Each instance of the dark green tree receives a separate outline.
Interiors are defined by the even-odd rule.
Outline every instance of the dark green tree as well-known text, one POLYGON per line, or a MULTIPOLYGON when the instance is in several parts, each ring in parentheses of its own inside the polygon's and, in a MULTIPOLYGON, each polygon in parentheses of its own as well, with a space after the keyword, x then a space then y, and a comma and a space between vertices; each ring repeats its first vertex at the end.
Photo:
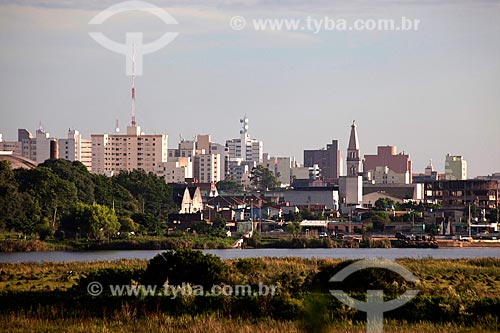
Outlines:
POLYGON ((222 237, 226 237, 227 236, 226 231, 227 233, 226 225, 227 221, 223 218, 218 213, 212 225, 211 232, 214 236, 222 237))
POLYGON ((151 235, 161 235, 165 233, 166 224, 159 219, 159 217, 152 214, 139 212, 141 213, 136 213, 132 215, 132 221, 139 226, 138 229, 139 232, 144 233, 151 235))
POLYGON ((216 185, 217 189, 222 191, 237 192, 245 190, 244 189, 244 185, 239 182, 233 179, 227 179, 217 182, 216 185))
POLYGON ((251 170, 250 179, 252 185, 257 189, 261 191, 265 191, 279 187, 280 183, 276 178, 280 176, 279 172, 276 177, 273 172, 267 168, 261 165, 259 165, 251 170))
POLYGON ((374 209, 378 211, 384 211, 395 207, 395 203, 392 199, 386 198, 380 198, 375 201, 374 209))
POLYGON ((117 175, 112 177, 113 182, 121 186, 129 191, 137 201, 139 206, 138 208, 139 212, 154 215, 161 219, 164 219, 168 213, 175 211, 175 205, 173 201, 172 189, 166 183, 164 179, 152 173, 147 173, 141 169, 128 172, 121 172, 117 175))
POLYGON ((31 211, 34 215, 27 217, 34 220, 39 215, 38 221, 26 221, 29 223, 39 223, 44 217, 50 222, 52 227, 56 227, 60 219, 60 217, 69 212, 78 200, 77 194, 77 190, 74 184, 69 181, 62 179, 51 171, 48 167, 38 167, 30 170, 20 169, 14 170, 14 174, 19 186, 19 192, 27 194, 30 197, 25 199, 23 206, 26 211, 31 211))
POLYGON ((18 192, 18 186, 14 174, 8 161, 0 161, 0 230, 13 229, 21 232, 20 227, 22 225, 26 218, 25 210, 23 208, 23 203, 26 198, 22 194, 18 192))
POLYGON ((72 230, 76 230, 89 239, 102 240, 115 236, 120 227, 117 216, 115 215, 114 211, 105 206, 94 204, 91 205, 83 203, 77 203, 71 214, 65 220, 64 227, 71 227, 67 224, 73 223, 72 230))
POLYGON ((78 200, 85 203, 91 204, 95 202, 95 195, 94 197, 95 186, 92 175, 88 171, 86 167, 82 163, 78 161, 71 162, 63 159, 50 159, 39 165, 39 167, 46 167, 48 168, 61 179, 68 181, 74 184, 77 190, 78 200))
POLYGON ((149 285, 163 286, 167 280, 169 285, 180 285, 183 283, 190 283, 194 285, 200 285, 206 288, 210 288, 214 285, 221 283, 225 277, 226 267, 224 263, 219 257, 209 254, 204 255, 202 252, 190 249, 179 249, 175 251, 170 250, 162 253, 150 260, 143 276, 142 283, 149 285))
POLYGON ((119 184, 113 181, 113 179, 104 175, 92 175, 95 186, 94 193, 96 203, 114 208, 117 215, 122 216, 130 216, 139 211, 139 205, 137 199, 125 188, 119 184))
POLYGON ((290 222, 286 224, 285 231, 290 234, 295 238, 297 238, 300 236, 302 229, 302 225, 301 227, 300 222, 290 222))

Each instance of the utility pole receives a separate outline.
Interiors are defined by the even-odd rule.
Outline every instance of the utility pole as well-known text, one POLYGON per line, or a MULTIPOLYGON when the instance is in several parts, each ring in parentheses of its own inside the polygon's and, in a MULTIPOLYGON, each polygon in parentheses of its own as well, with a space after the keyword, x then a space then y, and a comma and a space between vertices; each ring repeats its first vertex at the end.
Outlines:
POLYGON ((468 209, 468 231, 469 241, 471 238, 471 206, 469 202, 468 209))
POLYGON ((414 224, 415 220, 414 222, 415 213, 413 212, 416 212, 412 209, 411 211, 410 209, 410 212, 412 216, 412 233, 414 230, 414 224))

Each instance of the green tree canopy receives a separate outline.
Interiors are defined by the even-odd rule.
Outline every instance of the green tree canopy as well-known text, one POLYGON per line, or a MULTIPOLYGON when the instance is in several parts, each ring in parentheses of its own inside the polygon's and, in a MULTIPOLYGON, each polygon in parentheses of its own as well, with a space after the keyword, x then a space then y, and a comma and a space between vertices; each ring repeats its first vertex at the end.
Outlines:
POLYGON ((19 185, 18 189, 20 193, 25 193, 31 198, 24 201, 26 211, 37 212, 27 218, 32 219, 31 223, 37 223, 33 219, 40 220, 44 218, 49 219, 54 227, 58 222, 61 216, 68 212, 74 205, 78 201, 77 190, 74 184, 69 181, 62 179, 52 172, 50 168, 41 166, 30 170, 22 169, 18 169, 14 170, 16 180, 19 185))
POLYGON ((163 178, 158 177, 152 173, 148 174, 140 170, 121 173, 113 177, 102 175, 90 174, 80 162, 51 159, 30 170, 24 169, 11 170, 11 164, 5 161, 0 162, 0 230, 13 230, 29 235, 37 233, 44 237, 51 236, 56 229, 70 237, 85 232, 95 238, 105 237, 86 223, 80 225, 72 220, 75 216, 83 217, 83 213, 94 215, 85 217, 87 221, 94 219, 105 221, 110 234, 114 229, 114 219, 107 221, 105 217, 111 215, 120 217, 125 223, 123 230, 135 231, 135 229, 152 234, 158 234, 162 232, 166 215, 175 209, 171 190, 163 178), (78 228, 86 228, 78 233, 78 228), (131 223, 130 217, 136 223, 131 223), (88 206, 77 205, 82 203, 88 206))
POLYGON ((214 285, 221 283, 225 275, 226 267, 224 263, 219 257, 209 254, 203 254, 202 252, 189 249, 181 249, 174 251, 170 250, 160 254, 151 259, 144 274, 142 283, 150 285, 156 285, 162 287, 167 280, 169 285, 180 285, 183 283, 191 283, 195 285, 201 285, 206 288, 210 288, 214 285))
POLYGON ((217 189, 223 191, 232 191, 234 192, 243 191, 244 187, 241 183, 233 179, 226 179, 220 181, 216 183, 217 189))
POLYGON ((61 179, 68 181, 74 184, 77 190, 78 200, 90 204, 96 201, 94 196, 95 186, 92 175, 88 171, 86 167, 82 163, 78 161, 71 162, 63 159, 50 159, 39 165, 39 167, 46 167, 48 168, 61 179))
POLYGON ((389 209, 394 209, 396 206, 395 202, 392 199, 388 198, 380 198, 376 200, 375 203, 374 209, 380 211, 384 211, 389 209))
POLYGON ((140 212, 150 214, 162 218, 174 210, 175 205, 173 201, 172 191, 164 179, 152 173, 147 173, 142 170, 135 170, 128 172, 121 172, 117 175, 113 177, 113 182, 128 190, 138 202, 140 212))
POLYGON ((262 191, 267 191, 267 190, 276 188, 280 186, 280 182, 277 179, 280 175, 275 176, 273 172, 261 165, 259 165, 251 170, 250 180, 253 186, 258 189, 262 191))
POLYGON ((120 228, 120 224, 118 223, 118 219, 113 210, 109 209, 108 207, 97 204, 93 204, 91 205, 79 202, 76 205, 72 213, 68 219, 69 223, 73 222, 78 232, 90 239, 102 240, 115 235, 120 228))
POLYGON ((296 238, 300 236, 302 229, 300 222, 290 222, 286 224, 285 231, 290 234, 294 237, 296 238))

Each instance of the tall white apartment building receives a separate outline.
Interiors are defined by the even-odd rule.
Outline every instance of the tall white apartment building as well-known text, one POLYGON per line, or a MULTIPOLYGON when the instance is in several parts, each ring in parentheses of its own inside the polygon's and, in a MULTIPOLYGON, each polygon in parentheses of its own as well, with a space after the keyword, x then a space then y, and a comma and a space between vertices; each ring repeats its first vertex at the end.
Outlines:
POLYGON ((167 162, 167 158, 168 146, 167 147, 168 136, 164 134, 147 135, 140 132, 140 126, 133 124, 127 127, 127 134, 91 134, 92 146, 92 173, 112 175, 124 171, 129 171, 137 169, 155 173, 159 173, 159 164, 167 162))
POLYGON ((467 180, 467 163, 465 159, 461 156, 456 156, 447 154, 445 158, 445 180, 467 180))
POLYGON ((65 159, 71 161, 80 161, 90 172, 92 169, 92 141, 89 139, 83 139, 79 131, 73 129, 69 129, 67 139, 58 139, 59 158, 65 159))
POLYGON ((262 163, 263 159, 263 142, 255 139, 251 138, 248 132, 249 127, 248 123, 248 119, 245 115, 245 117, 239 121, 242 123, 242 128, 240 132, 241 137, 236 139, 228 140, 226 142, 226 147, 228 147, 229 153, 229 160, 233 159, 240 158, 244 161, 252 161, 258 163, 262 163))
POLYGON ((53 158, 58 158, 58 154, 57 139, 50 138, 50 134, 48 132, 44 132, 42 128, 36 131, 36 135, 35 139, 36 145, 35 153, 33 156, 33 148, 30 152, 31 156, 30 158, 38 163, 43 163, 45 160, 53 158))
POLYGON ((158 169, 157 175, 164 176, 167 183, 184 183, 187 178, 193 178, 193 165, 191 157, 177 157, 170 159, 165 163, 161 163, 158 165, 158 169))
POLYGON ((195 164, 198 170, 197 171, 198 178, 200 183, 218 182, 218 181, 222 180, 221 169, 221 164, 222 162, 220 154, 200 154, 195 157, 195 164))
POLYGON ((296 163, 294 158, 288 157, 268 157, 267 152, 264 156, 264 161, 260 164, 272 171, 276 177, 283 187, 290 186, 292 177, 291 170, 292 166, 295 166, 296 163))
POLYGON ((13 155, 21 156, 39 163, 43 163, 45 160, 53 158, 58 158, 58 143, 57 139, 51 138, 49 133, 45 132, 41 127, 36 132, 36 137, 32 136, 31 132, 26 129, 18 129, 18 141, 6 141, 0 142, 0 150, 11 151, 13 155))

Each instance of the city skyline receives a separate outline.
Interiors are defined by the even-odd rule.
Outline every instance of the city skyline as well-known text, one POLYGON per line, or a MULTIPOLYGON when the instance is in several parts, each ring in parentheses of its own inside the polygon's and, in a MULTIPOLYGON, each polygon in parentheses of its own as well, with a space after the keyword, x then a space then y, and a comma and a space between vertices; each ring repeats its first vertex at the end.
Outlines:
MULTIPOLYGON (((500 133, 498 126, 500 103, 495 88, 500 84, 500 42, 496 37, 500 31, 496 3, 487 1, 474 4, 474 12, 466 2, 419 5, 413 2, 381 3, 376 7, 362 1, 355 5, 339 2, 334 6, 322 1, 283 6, 276 2, 245 4, 212 2, 184 6, 181 2, 150 1, 166 9, 180 23, 173 29, 179 32, 178 40, 162 50, 144 58, 144 76, 136 78, 137 96, 137 121, 146 133, 163 133, 169 135, 169 147, 174 147, 180 134, 189 139, 193 135, 211 133, 214 141, 221 143, 238 136, 240 118, 245 114, 249 117, 251 135, 264 142, 264 151, 273 156, 293 156, 302 163, 303 150, 322 148, 333 139, 339 141, 339 149, 346 151, 350 122, 357 120, 362 155, 375 154, 378 146, 394 145, 412 157, 414 172, 422 172, 431 158, 436 169, 443 173, 445 154, 462 155, 468 162, 469 178, 499 172, 500 166, 500 133), (322 16, 326 13, 339 16, 401 16, 418 17, 421 21, 421 30, 412 32, 324 32, 320 33, 232 31, 228 24, 230 16, 267 17, 270 7, 275 17, 322 16)), ((1 27, 5 33, 0 37, 5 50, 0 57, 0 68, 4 74, 1 92, 2 118, 0 130, 5 140, 16 140, 17 128, 37 129, 39 121, 53 137, 64 138, 68 128, 78 129, 86 139, 96 133, 112 133, 117 117, 123 129, 130 123, 130 78, 124 74, 124 57, 105 50, 88 37, 90 19, 113 2, 88 5, 84 1, 71 4, 48 1, 43 4, 27 1, 20 5, 5 3, 0 6, 1 27)), ((165 27, 149 20, 146 14, 123 14, 126 19, 112 19, 102 29, 115 40, 122 41, 129 23, 144 29, 148 38, 154 39, 165 27)))
MULTIPOLYGON (((303 149, 304 163, 300 163, 295 156, 276 155, 270 154, 262 149, 262 141, 250 138, 248 123, 248 119, 246 115, 239 121, 243 128, 240 132, 241 137, 245 137, 252 142, 257 143, 258 152, 257 155, 249 157, 249 160, 255 160, 256 163, 263 165, 263 162, 268 162, 271 160, 264 160, 258 155, 263 153, 268 158, 287 158, 291 161, 298 162, 301 167, 309 167, 318 166, 322 171, 323 178, 328 181, 338 181, 337 176, 331 176, 330 172, 334 175, 343 176, 348 175, 349 166, 347 159, 348 155, 342 155, 341 149, 338 146, 339 139, 333 139, 331 144, 326 144, 326 150, 323 146, 312 150, 303 149), (331 159, 329 152, 331 148, 334 153, 334 161, 329 163, 337 164, 336 169, 332 171, 328 171, 331 166, 322 164, 331 159), (327 154, 313 157, 315 153, 327 154), (306 153, 312 156, 305 158, 306 153), (326 161, 321 162, 322 158, 326 161)), ((168 134, 163 133, 147 133, 141 130, 140 124, 135 122, 135 117, 132 117, 130 124, 126 126, 126 131, 117 127, 118 123, 115 123, 115 132, 95 133, 91 134, 91 139, 84 138, 78 130, 73 128, 68 128, 68 136, 75 139, 75 133, 79 137, 77 146, 69 149, 67 138, 53 136, 41 126, 36 131, 34 136, 29 129, 23 128, 18 129, 18 133, 17 140, 6 140, 0 132, 0 143, 3 142, 8 145, 4 148, 9 148, 16 155, 16 149, 13 145, 17 142, 22 143, 30 134, 35 142, 40 132, 43 138, 50 140, 54 140, 59 143, 60 158, 72 160, 71 154, 75 154, 74 149, 80 149, 80 145, 85 141, 86 149, 93 149, 90 143, 97 137, 123 137, 125 141, 130 134, 133 137, 165 137, 165 141, 168 141, 168 134)), ((360 168, 370 181, 373 180, 374 165, 384 165, 394 172, 403 172, 400 176, 405 177, 404 170, 408 171, 406 175, 406 180, 396 180, 396 183, 412 183, 411 178, 413 174, 419 177, 425 174, 420 170, 414 170, 411 166, 413 162, 409 152, 397 152, 397 146, 391 145, 379 145, 377 148, 377 154, 375 155, 361 153, 360 168), (391 163, 389 155, 393 155, 394 159, 391 163), (400 165, 395 167, 394 162, 400 165), (374 158, 378 161, 373 160, 374 158)), ((234 141, 239 139, 228 139, 224 140, 225 144, 211 140, 211 134, 196 134, 190 139, 181 137, 173 144, 165 146, 165 159, 168 150, 168 162, 179 163, 178 156, 170 156, 173 151, 181 149, 185 149, 189 146, 188 150, 192 149, 192 157, 198 156, 197 149, 200 149, 199 144, 209 147, 217 146, 226 148, 226 152, 228 156, 237 159, 231 159, 234 161, 238 160, 247 161, 247 157, 241 159, 242 156, 236 154, 234 141), (184 145, 184 148, 180 147, 184 145)), ((463 180, 475 178, 468 176, 467 166, 461 171, 454 171, 450 168, 456 168, 457 166, 451 167, 448 163, 458 163, 458 167, 461 168, 461 163, 467 163, 462 155, 453 155, 447 154, 445 157, 444 170, 435 169, 435 164, 431 158, 426 166, 425 173, 430 170, 443 177, 462 172, 462 177, 458 178, 463 180)), ((347 152, 351 149, 352 135, 353 135, 352 128, 356 127, 353 119, 347 152)), ((157 173, 164 174, 165 169, 161 171, 165 166, 163 164, 160 170, 152 169, 151 171, 157 173)), ((211 148, 204 148, 204 154, 210 155, 216 152, 211 152, 211 148)), ((91 157, 88 151, 84 158, 87 164, 91 157)), ((236 151, 244 151, 240 143, 236 151)), ((487 176, 499 173, 497 172, 490 172, 492 173, 478 176, 487 176)), ((92 169, 92 172, 103 173, 103 170, 97 171, 92 169)), ((83 161, 81 156, 75 160, 83 161)), ((360 145, 357 138, 355 138, 356 144, 360 145)), ((250 144, 253 154, 254 147, 250 144)), ((28 154, 26 157, 31 153, 24 152, 22 154, 28 154)), ((80 152, 75 155, 79 156, 80 152)), ((456 179, 454 178, 445 178, 448 179, 456 179)), ((291 164, 290 168, 294 168, 291 164)), ((75 144, 73 142, 70 146, 75 144)), ((381 168, 379 172, 383 171, 381 168)), ((8 151, 9 149, 3 149, 8 151)), ((185 155, 191 157, 191 155, 185 155)))

